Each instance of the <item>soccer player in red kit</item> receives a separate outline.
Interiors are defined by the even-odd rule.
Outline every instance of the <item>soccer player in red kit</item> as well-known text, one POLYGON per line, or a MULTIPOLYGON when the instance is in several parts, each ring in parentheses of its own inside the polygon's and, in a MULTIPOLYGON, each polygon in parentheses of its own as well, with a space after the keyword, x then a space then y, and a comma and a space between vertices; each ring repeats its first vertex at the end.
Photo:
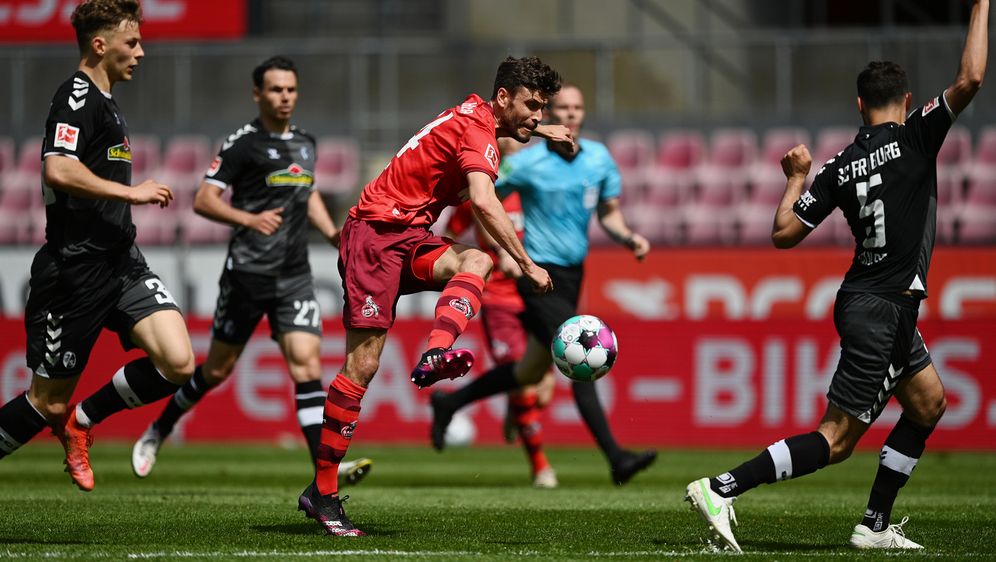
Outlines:
POLYGON ((362 397, 375 374, 399 296, 427 290, 442 290, 426 349, 412 374, 412 382, 422 389, 439 380, 464 376, 474 362, 470 350, 450 348, 480 307, 482 290, 494 263, 482 250, 435 236, 429 229, 445 208, 469 199, 479 220, 492 237, 515 260, 536 291, 547 292, 553 287, 548 273, 528 257, 494 189, 499 163, 497 137, 510 137, 524 143, 534 134, 574 146, 567 127, 538 127, 548 98, 560 90, 560 76, 536 57, 508 58, 499 65, 490 101, 473 94, 462 103, 441 113, 404 144, 381 174, 364 188, 357 206, 351 209, 341 231, 339 267, 344 289, 343 323, 346 329, 346 358, 344 366, 330 386, 325 404, 316 478, 299 497, 299 508, 322 525, 329 535, 363 536, 345 514, 337 491, 337 470, 356 428, 362 397))

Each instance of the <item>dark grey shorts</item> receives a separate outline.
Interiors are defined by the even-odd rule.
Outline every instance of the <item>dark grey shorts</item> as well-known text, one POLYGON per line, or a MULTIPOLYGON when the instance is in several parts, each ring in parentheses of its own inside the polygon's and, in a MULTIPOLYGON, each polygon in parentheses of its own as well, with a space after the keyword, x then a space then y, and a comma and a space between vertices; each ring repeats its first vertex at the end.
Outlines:
POLYGON ((840 338, 841 356, 827 395, 829 402, 869 425, 879 416, 891 397, 899 381, 920 371, 931 364, 931 358, 917 329, 918 302, 911 298, 907 303, 900 296, 894 299, 872 294, 839 292, 834 309, 834 323, 840 338))
POLYGON ((79 375, 84 370, 93 346, 103 328, 117 333, 125 350, 136 348, 129 335, 137 322, 159 310, 179 310, 173 297, 163 282, 149 269, 138 247, 132 246, 127 252, 100 260, 83 262, 67 262, 50 253, 44 248, 37 253, 32 265, 29 296, 25 311, 25 325, 27 336, 27 366, 37 375, 52 378, 65 378, 79 375))
POLYGON ((322 332, 319 306, 315 296, 313 278, 310 272, 286 277, 270 276, 244 272, 232 271, 225 269, 219 281, 219 292, 212 329, 212 338, 234 345, 246 344, 264 314, 268 317, 272 336, 275 340, 280 334, 296 331, 308 332, 321 336, 322 332))

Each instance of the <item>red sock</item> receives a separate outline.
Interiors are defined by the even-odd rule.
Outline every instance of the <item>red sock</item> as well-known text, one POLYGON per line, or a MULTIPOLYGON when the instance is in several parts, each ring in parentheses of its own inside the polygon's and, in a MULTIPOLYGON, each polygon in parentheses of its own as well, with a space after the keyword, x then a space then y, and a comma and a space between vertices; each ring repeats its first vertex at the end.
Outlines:
POLYGON ((338 493, 338 467, 345 455, 357 423, 361 407, 360 402, 366 390, 348 379, 340 372, 330 386, 324 408, 324 420, 317 454, 316 473, 316 484, 320 495, 333 495, 338 493))
POLYGON ((541 425, 539 420, 540 410, 537 404, 538 398, 534 393, 509 396, 513 417, 525 450, 529 459, 534 475, 550 465, 542 449, 542 438, 541 425))
POLYGON ((469 321, 479 310, 485 283, 484 278, 472 273, 461 272, 454 275, 444 288, 435 308, 435 318, 428 342, 428 349, 439 348, 448 348, 452 346, 456 339, 466 328, 469 321))

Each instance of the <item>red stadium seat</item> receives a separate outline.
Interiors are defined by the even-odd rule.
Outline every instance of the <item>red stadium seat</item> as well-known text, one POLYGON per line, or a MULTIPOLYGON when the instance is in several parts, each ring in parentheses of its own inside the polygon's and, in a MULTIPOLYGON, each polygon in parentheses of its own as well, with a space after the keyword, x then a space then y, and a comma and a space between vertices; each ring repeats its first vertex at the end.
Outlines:
POLYGON ((181 135, 170 138, 163 156, 160 177, 154 178, 173 189, 176 199, 174 203, 186 207, 191 207, 194 193, 195 194, 203 178, 208 166, 216 154, 211 148, 211 143, 206 136, 198 135, 181 135))
POLYGON ((131 135, 129 138, 132 154, 132 173, 133 183, 137 184, 147 179, 155 179, 158 174, 160 166, 160 141, 157 136, 149 135, 131 135))
POLYGON ((810 145, 810 135, 805 129, 786 127, 769 129, 765 134, 759 159, 752 168, 751 175, 751 182, 755 184, 776 181, 774 180, 784 181, 784 176, 782 172, 780 163, 781 159, 790 149, 799 144, 810 145))
POLYGON ((847 126, 835 126, 822 129, 817 133, 814 147, 812 149, 813 165, 810 177, 814 176, 819 170, 829 159, 834 157, 841 151, 850 144, 853 143, 858 131, 857 127, 847 126))
POLYGON ((607 146, 621 173, 624 191, 633 188, 643 188, 652 169, 655 143, 652 135, 644 131, 628 130, 620 130, 615 132, 608 138, 607 146))
POLYGON ((317 189, 323 193, 335 195, 350 195, 358 188, 360 163, 359 150, 356 142, 350 138, 332 137, 323 137, 317 140, 317 148, 315 178, 317 189))

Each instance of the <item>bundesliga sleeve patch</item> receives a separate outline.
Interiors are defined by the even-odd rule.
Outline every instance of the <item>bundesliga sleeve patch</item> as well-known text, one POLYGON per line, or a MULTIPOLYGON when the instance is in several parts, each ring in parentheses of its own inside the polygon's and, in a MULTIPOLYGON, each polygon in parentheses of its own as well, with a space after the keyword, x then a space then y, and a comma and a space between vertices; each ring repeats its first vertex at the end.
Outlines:
POLYGON ((53 147, 58 148, 65 148, 71 151, 76 151, 78 144, 79 128, 71 126, 65 123, 57 123, 53 147))
POLYGON ((489 144, 487 145, 484 155, 485 159, 489 162, 493 170, 497 173, 499 161, 499 156, 497 151, 493 145, 489 144))
POLYGON ((922 112, 922 116, 926 117, 925 116, 935 109, 940 106, 939 98, 935 97, 923 106, 922 112))
POLYGON ((207 176, 212 177, 218 172, 221 166, 222 162, 222 156, 216 156, 210 165, 207 171, 207 176))

